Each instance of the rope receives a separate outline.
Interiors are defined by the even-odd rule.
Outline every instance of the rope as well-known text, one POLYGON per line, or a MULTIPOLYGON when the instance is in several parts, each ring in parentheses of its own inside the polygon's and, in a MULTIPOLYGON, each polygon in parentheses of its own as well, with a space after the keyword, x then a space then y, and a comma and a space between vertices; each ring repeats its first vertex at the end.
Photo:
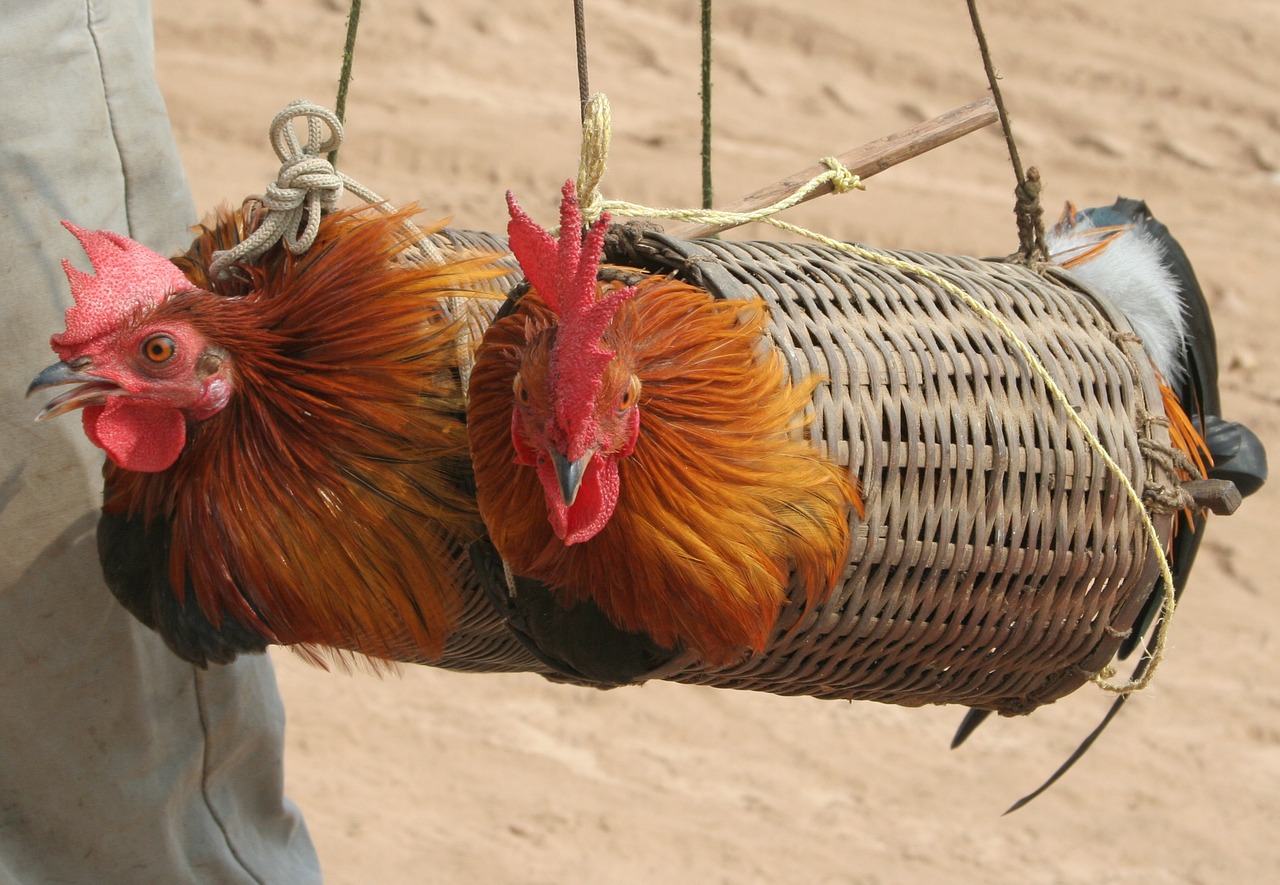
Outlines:
POLYGON ((1040 200, 1042 188, 1040 173, 1037 167, 1029 167, 1025 178, 1021 179, 1015 188, 1015 215, 1019 240, 1019 254, 1024 258, 1042 262, 1049 261, 1043 218, 1043 210, 1040 200))
POLYGON ((599 192, 599 185, 606 168, 606 162, 611 140, 611 120, 610 107, 606 96, 602 92, 591 96, 583 106, 582 137, 579 169, 576 184, 584 224, 591 224, 605 211, 602 197, 599 192))
MULTIPOLYGON (((282 239, 286 248, 295 255, 306 252, 314 241, 322 214, 335 209, 345 190, 349 191, 379 211, 389 214, 396 210, 374 192, 337 170, 321 154, 337 150, 343 139, 342 124, 331 110, 303 100, 295 100, 276 115, 270 124, 269 138, 282 165, 276 182, 268 185, 261 202, 266 211, 260 225, 251 235, 231 249, 214 252, 209 271, 216 278, 224 278, 234 263, 256 259, 282 239), (300 117, 307 121, 308 139, 305 146, 300 143, 292 122, 300 117)), ((443 253, 410 220, 403 223, 411 238, 423 252, 429 264, 444 263, 443 253)))
MULTIPOLYGON (((1200 474, 1190 456, 1174 447, 1162 444, 1150 438, 1143 438, 1138 441, 1139 449, 1147 460, 1153 462, 1170 475, 1196 476, 1200 474)), ((1144 496, 1150 503, 1153 510, 1165 513, 1173 513, 1193 508, 1195 504, 1193 496, 1182 485, 1166 486, 1153 484, 1144 489, 1144 496)), ((1153 416, 1147 420, 1148 425, 1169 426, 1168 420, 1159 420, 1153 416)))
MULTIPOLYGON (((347 21, 347 30, 343 54, 343 59, 334 111, 336 117, 340 122, 345 121, 345 110, 353 63, 357 32, 362 6, 362 0, 352 0, 347 21)), ((328 161, 336 167, 338 151, 336 146, 328 155, 328 161)))
MULTIPOLYGON (((828 169, 802 185, 790 195, 771 205, 748 212, 732 212, 717 210, 665 208, 651 208, 623 201, 609 200, 598 200, 597 218, 601 211, 638 218, 660 218, 709 225, 738 226, 753 222, 763 222, 788 230, 793 226, 771 217, 802 202, 813 190, 830 181, 834 193, 841 194, 854 189, 866 190, 860 178, 849 170, 836 157, 828 156, 818 161, 828 169)), ((817 239, 819 235, 802 234, 817 239)))
POLYGON ((977 8, 976 0, 967 0, 970 18, 988 81, 997 109, 1017 183, 1015 187, 1015 208, 1021 255, 1025 260, 1048 261, 1048 253, 1042 216, 1043 211, 1039 201, 1041 189, 1040 174, 1037 168, 1033 167, 1024 172, 1006 107, 998 83, 999 78, 994 66, 977 8))
POLYGON ((925 267, 855 244, 840 241, 773 217, 777 213, 792 206, 825 181, 830 181, 837 194, 856 188, 863 189, 861 181, 832 156, 821 161, 829 170, 813 178, 788 197, 768 207, 744 214, 713 210, 652 208, 620 201, 605 201, 599 197, 598 186, 604 170, 609 137, 608 102, 601 93, 591 99, 594 112, 584 119, 583 149, 578 181, 589 185, 590 190, 580 191, 591 202, 582 209, 584 223, 591 223, 605 211, 636 218, 679 220, 699 224, 736 226, 752 222, 761 222, 878 264, 892 267, 937 284, 993 325, 1021 355, 1089 445, 1115 477, 1140 516, 1148 540, 1157 558, 1164 583, 1162 615, 1153 646, 1149 651, 1150 666, 1121 685, 1108 682, 1114 672, 1108 668, 1093 677, 1093 682, 1104 691, 1126 696, 1149 686, 1163 658, 1169 626, 1177 605, 1171 568, 1158 532, 1143 499, 1118 463, 1114 460, 1033 351, 1001 317, 947 279, 925 267))
POLYGON ((712 166, 711 161, 712 145, 711 66, 712 44, 712 0, 701 0, 701 118, 702 136, 701 147, 702 207, 709 210, 713 204, 712 166))
POLYGON ((588 73, 588 58, 586 45, 584 0, 574 0, 575 36, 577 74, 579 88, 580 112, 582 119, 586 119, 588 102, 590 95, 588 73))

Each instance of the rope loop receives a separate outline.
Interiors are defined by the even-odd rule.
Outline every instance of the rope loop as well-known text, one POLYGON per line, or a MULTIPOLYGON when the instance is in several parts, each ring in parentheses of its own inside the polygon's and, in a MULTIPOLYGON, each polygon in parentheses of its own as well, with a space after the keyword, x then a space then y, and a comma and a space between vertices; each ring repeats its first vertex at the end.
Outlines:
POLYGON ((328 153, 339 148, 344 138, 343 125, 334 112, 322 106, 303 100, 294 100, 277 114, 270 125, 269 138, 278 157, 283 163, 305 155, 316 156, 328 153), (307 124, 308 140, 305 147, 300 143, 292 123, 301 116, 307 124), (324 131, 325 125, 329 130, 327 138, 324 131))
POLYGON ((596 93, 588 98, 583 106, 581 155, 576 185, 583 222, 588 225, 595 222, 605 210, 604 201, 599 191, 599 186, 604 174, 611 140, 611 114, 608 100, 604 93, 596 93))

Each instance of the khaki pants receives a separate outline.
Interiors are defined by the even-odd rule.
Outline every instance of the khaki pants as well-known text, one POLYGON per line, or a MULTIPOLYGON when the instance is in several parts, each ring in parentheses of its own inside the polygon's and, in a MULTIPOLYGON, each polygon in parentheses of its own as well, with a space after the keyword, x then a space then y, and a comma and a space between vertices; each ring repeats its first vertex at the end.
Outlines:
POLYGON ((181 662, 119 606, 101 582, 93 535, 101 491, 101 453, 88 444, 74 415, 38 425, 32 420, 41 403, 24 401, 25 385, 56 357, 47 345, 70 298, 58 260, 65 256, 88 269, 76 241, 58 225, 63 217, 87 228, 111 228, 164 251, 184 243, 194 214, 154 78, 150 10, 145 0, 0 0, 0 883, 315 883, 320 879, 316 857, 300 815, 282 794, 283 711, 268 658, 261 657, 203 671, 181 662))

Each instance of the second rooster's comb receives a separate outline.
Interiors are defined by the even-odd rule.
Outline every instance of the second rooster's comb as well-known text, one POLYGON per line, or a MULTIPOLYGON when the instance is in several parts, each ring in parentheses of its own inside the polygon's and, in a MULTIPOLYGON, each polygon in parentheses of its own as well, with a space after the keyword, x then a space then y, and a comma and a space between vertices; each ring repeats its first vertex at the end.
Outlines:
POLYGON ((558 239, 531 220, 508 191, 507 199, 511 220, 508 226, 510 247, 531 285, 560 319, 551 356, 557 387, 557 411, 571 436, 600 391, 605 368, 615 354, 603 346, 601 337, 622 303, 635 295, 635 287, 618 288, 597 299, 597 278, 609 216, 603 215, 583 237, 581 215, 572 180, 562 187, 561 222, 558 239))
POLYGON ((511 192, 506 193, 511 220, 508 227, 511 248, 532 286, 537 289, 543 300, 560 316, 562 323, 594 322, 603 330, 622 298, 595 299, 595 284, 609 218, 606 213, 582 236, 582 220, 573 182, 567 180, 562 189, 559 239, 535 223, 519 205, 511 192), (599 322, 600 304, 613 303, 611 308, 599 322))

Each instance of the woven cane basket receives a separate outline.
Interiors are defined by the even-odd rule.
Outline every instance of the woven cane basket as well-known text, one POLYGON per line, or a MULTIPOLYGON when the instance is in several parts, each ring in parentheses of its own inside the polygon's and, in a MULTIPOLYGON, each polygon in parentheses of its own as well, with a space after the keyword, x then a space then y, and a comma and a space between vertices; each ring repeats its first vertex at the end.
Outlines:
MULTIPOLYGON (((765 650, 733 666, 710 669, 689 655, 677 655, 641 678, 828 698, 873 700, 904 705, 958 703, 1008 714, 1024 713, 1075 690, 1109 662, 1153 589, 1160 569, 1136 506, 1024 358, 996 327, 937 284, 912 273, 820 245, 767 242, 681 241, 623 226, 611 232, 605 259, 616 267, 675 275, 722 298, 766 300, 772 315, 771 338, 796 380, 815 374, 830 380, 814 395, 812 423, 804 430, 815 446, 859 478, 866 507, 865 519, 852 516, 852 544, 844 577, 826 603, 803 616, 804 589, 796 586, 765 650)), ((1036 356, 1143 498, 1179 485, 1165 457, 1170 441, 1155 373, 1126 320, 1100 295, 1081 288, 1055 269, 1038 272, 1020 264, 922 253, 893 252, 888 255, 931 269, 1002 317, 1036 356)), ((1152 506, 1152 519, 1161 538, 1172 524, 1167 508, 1152 506)))
MULTIPOLYGON (((453 632, 447 640, 443 656, 432 660, 422 657, 415 644, 408 642, 399 660, 408 663, 428 664, 450 670, 477 672, 536 672, 553 677, 558 671, 542 662, 508 627, 505 615, 495 608, 482 586, 475 568, 461 568, 463 606, 453 632)), ((445 228, 429 238, 435 246, 451 258, 464 257, 471 253, 508 253, 496 263, 507 268, 510 273, 485 282, 481 288, 499 297, 492 299, 464 297, 450 299, 450 306, 464 323, 459 342, 460 365, 464 367, 462 387, 466 386, 465 368, 470 365, 470 353, 502 302, 501 297, 522 279, 518 263, 507 251, 507 238, 485 232, 445 228)), ((453 559, 469 563, 470 555, 463 539, 457 539, 452 547, 453 559)), ((425 255, 411 255, 409 260, 427 260, 425 255)))

